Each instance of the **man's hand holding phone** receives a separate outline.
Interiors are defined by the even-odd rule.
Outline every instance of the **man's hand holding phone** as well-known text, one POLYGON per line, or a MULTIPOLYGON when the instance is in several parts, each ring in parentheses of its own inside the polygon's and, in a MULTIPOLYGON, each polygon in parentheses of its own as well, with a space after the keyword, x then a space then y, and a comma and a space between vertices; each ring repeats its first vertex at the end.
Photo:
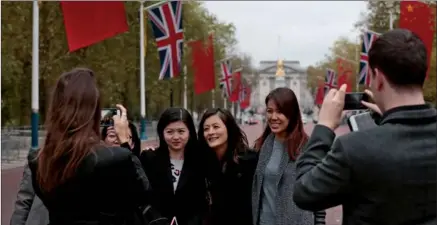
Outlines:
POLYGON ((120 143, 124 143, 129 141, 129 123, 127 117, 127 111, 125 107, 120 104, 117 104, 116 106, 120 111, 120 115, 115 115, 113 116, 114 126, 115 131, 119 139, 120 143))
MULTIPOLYGON (((380 115, 382 115, 382 111, 380 109, 376 104, 368 102, 369 101, 361 101, 361 103, 369 109, 376 113, 380 115)), ((375 99, 374 98, 373 94, 370 90, 366 89, 364 92, 368 95, 371 100, 375 99)))
POLYGON ((319 114, 319 119, 318 124, 323 125, 329 128, 334 131, 340 124, 343 115, 343 110, 345 103, 345 93, 347 86, 346 84, 343 84, 339 90, 335 89, 330 89, 326 95, 322 104, 319 114))

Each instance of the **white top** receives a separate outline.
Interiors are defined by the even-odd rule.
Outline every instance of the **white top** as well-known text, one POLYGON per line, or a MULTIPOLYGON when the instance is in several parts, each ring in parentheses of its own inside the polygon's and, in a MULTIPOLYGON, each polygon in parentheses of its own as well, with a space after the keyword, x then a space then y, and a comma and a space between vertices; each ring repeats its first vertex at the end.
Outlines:
POLYGON ((184 161, 183 159, 181 160, 171 159, 171 166, 174 191, 176 191, 179 180, 181 173, 184 161))

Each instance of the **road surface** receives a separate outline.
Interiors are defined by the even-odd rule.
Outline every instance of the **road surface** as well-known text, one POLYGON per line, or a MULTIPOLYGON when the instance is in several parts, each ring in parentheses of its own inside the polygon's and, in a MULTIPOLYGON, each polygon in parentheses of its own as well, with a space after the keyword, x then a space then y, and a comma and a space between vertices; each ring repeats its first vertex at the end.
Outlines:
MULTIPOLYGON (((13 210, 14 203, 23 171, 23 165, 18 167, 9 169, 2 169, 1 172, 1 224, 5 225, 8 224, 13 210)), ((254 125, 252 126, 243 126, 243 130, 245 131, 249 141, 250 145, 253 146, 255 139, 261 135, 262 131, 262 125, 254 125)), ((329 209, 328 211, 326 225, 341 225, 341 207, 335 207, 337 208, 329 209)), ((157 140, 153 140, 142 143, 143 149, 148 146, 157 146, 157 140)), ((348 132, 348 128, 343 126, 336 130, 336 134, 343 134, 348 132)), ((313 128, 313 124, 308 124, 304 127, 308 134, 310 134, 313 128)))

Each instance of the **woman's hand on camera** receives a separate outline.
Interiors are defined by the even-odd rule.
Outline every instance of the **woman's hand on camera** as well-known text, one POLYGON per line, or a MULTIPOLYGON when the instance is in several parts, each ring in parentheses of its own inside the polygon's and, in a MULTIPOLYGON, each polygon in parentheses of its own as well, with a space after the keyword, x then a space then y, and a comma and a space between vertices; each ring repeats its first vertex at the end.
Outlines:
POLYGON ((126 108, 121 105, 122 104, 117 104, 116 106, 120 111, 121 112, 120 115, 117 115, 113 116, 114 126, 115 131, 119 139, 120 143, 124 143, 129 141, 129 123, 127 117, 127 112, 126 108))

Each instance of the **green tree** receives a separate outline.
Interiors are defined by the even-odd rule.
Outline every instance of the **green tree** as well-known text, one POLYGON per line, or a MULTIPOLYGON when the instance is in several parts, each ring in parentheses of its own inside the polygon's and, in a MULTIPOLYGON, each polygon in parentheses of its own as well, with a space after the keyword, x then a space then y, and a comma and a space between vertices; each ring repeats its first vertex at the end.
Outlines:
MULTIPOLYGON (((127 106, 132 117, 138 119, 140 110, 139 63, 139 16, 138 11, 140 2, 126 2, 125 6, 129 27, 129 31, 93 45, 71 53, 68 50, 61 9, 58 2, 42 2, 40 9, 40 81, 40 103, 41 123, 44 120, 50 89, 60 74, 75 67, 88 67, 95 71, 102 98, 102 107, 112 107, 119 102, 127 106)), ((2 125, 29 125, 31 101, 32 39, 32 2, 8 2, 2 1, 2 66, 2 125)), ((230 23, 220 22, 215 16, 208 12, 201 2, 193 1, 184 2, 183 12, 185 43, 192 40, 205 39, 210 32, 214 32, 215 38, 215 59, 225 58, 225 53, 236 46, 235 27, 230 23)), ((160 65, 154 38, 149 21, 147 23, 147 45, 145 62, 146 68, 146 106, 148 119, 156 119, 169 104, 170 89, 173 89, 175 105, 182 105, 183 89, 183 76, 170 80, 159 81, 158 76, 160 65)), ((193 77, 190 62, 190 55, 189 48, 185 47, 184 52, 183 65, 187 65, 188 102, 191 109, 210 107, 211 94, 206 94, 197 96, 193 95, 193 77)))
MULTIPOLYGON (((345 37, 340 37, 335 41, 330 49, 329 54, 325 55, 324 59, 318 62, 314 65, 312 65, 307 68, 308 80, 308 85, 314 94, 317 87, 318 81, 323 80, 327 69, 329 68, 337 71, 337 59, 340 57, 348 61, 350 64, 352 71, 357 71, 352 74, 358 74, 359 48, 359 44, 352 42, 345 37)), ((356 84, 356 76, 352 76, 351 79, 352 84, 356 84)), ((357 89, 354 86, 353 89, 357 89)))
MULTIPOLYGON (((398 27, 400 15, 400 1, 372 1, 368 1, 367 12, 363 14, 361 20, 356 23, 356 27, 362 30, 369 29, 376 32, 381 33, 388 31, 390 27, 389 23, 390 19, 390 13, 391 11, 395 19, 393 25, 394 29, 398 27)), ((425 99, 427 102, 436 103, 436 42, 437 36, 434 34, 434 41, 432 49, 431 60, 430 68, 427 80, 424 86, 424 91, 425 99)), ((428 2, 430 6, 435 8, 435 1, 431 1, 427 0, 421 2, 428 2)), ((435 14, 434 17, 430 20, 435 20, 435 14)), ((437 11, 433 10, 434 14, 437 11)))

